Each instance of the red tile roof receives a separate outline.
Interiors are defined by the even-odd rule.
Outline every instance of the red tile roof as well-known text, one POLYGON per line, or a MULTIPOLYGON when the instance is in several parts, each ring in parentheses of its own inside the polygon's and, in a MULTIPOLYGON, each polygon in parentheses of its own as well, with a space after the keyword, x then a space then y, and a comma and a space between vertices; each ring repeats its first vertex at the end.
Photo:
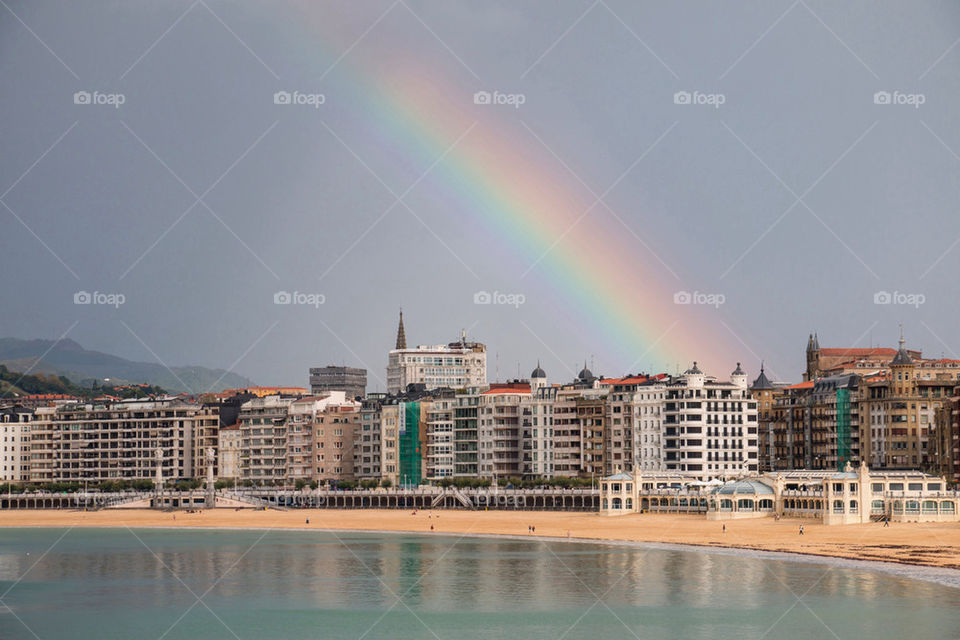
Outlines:
POLYGON ((814 384, 814 381, 806 381, 793 385, 784 388, 788 390, 813 388, 814 384))
POLYGON ((890 348, 823 348, 819 350, 820 356, 848 356, 855 358, 874 356, 896 356, 897 350, 890 348))
POLYGON ((489 390, 485 391, 482 395, 495 394, 531 394, 531 389, 529 383, 492 383, 489 390))

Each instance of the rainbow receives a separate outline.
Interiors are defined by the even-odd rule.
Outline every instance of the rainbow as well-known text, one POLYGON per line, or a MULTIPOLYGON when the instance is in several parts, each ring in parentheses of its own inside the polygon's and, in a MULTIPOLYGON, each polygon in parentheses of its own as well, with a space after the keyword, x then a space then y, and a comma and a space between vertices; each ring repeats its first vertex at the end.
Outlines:
MULTIPOLYGON (((636 371, 654 362, 656 367, 699 360, 708 372, 723 378, 734 367, 734 337, 724 328, 714 307, 675 305, 674 293, 691 289, 670 272, 599 204, 584 216, 595 200, 586 189, 574 188, 575 179, 519 123, 516 111, 509 107, 476 107, 472 101, 472 89, 449 80, 441 67, 430 61, 405 59, 395 50, 378 58, 370 52, 372 37, 350 52, 322 82, 329 102, 346 100, 351 110, 364 119, 372 143, 389 153, 402 155, 424 169, 446 154, 417 188, 431 190, 430 196, 456 206, 455 210, 479 223, 511 249, 517 262, 540 260, 525 279, 545 279, 557 297, 557 307, 583 318, 586 332, 605 342, 604 360, 636 371)), ((339 35, 307 33, 310 48, 337 52, 328 59, 335 59, 351 42, 336 42, 339 35)), ((647 245, 656 246, 655 240, 645 240, 647 245)), ((321 33, 331 29, 316 25, 321 33)))

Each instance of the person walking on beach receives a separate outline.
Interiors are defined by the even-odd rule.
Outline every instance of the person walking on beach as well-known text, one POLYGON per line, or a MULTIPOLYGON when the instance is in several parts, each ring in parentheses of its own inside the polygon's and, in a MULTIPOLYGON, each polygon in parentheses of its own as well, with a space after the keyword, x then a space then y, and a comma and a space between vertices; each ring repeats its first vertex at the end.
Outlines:
POLYGON ((799 527, 799 535, 804 535, 804 528, 802 524, 799 527))
POLYGON ((885 517, 883 526, 885 527, 889 527, 889 517, 885 517))
POLYGON ((726 526, 724 523, 722 526, 722 532, 725 533, 726 531, 726 526))
POLYGON ((305 523, 309 525, 310 524, 310 520, 308 516, 305 521, 305 523))

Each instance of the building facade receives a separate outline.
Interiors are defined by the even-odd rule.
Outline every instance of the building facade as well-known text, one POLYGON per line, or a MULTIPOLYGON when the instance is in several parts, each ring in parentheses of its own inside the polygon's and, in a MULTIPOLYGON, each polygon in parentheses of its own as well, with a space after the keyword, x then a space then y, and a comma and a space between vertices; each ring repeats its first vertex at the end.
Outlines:
POLYGON ((162 477, 167 480, 196 478, 203 467, 199 459, 200 449, 196 444, 197 437, 211 422, 216 423, 215 409, 176 398, 149 400, 135 400, 106 403, 78 403, 53 407, 39 407, 30 428, 30 482, 99 482, 111 480, 154 479, 157 461, 156 452, 161 451, 162 477))
POLYGON ((759 470, 758 425, 756 402, 748 393, 746 375, 738 365, 729 382, 722 382, 713 377, 705 375, 695 364, 682 375, 667 383, 664 413, 664 466, 667 471, 693 472, 703 480, 732 477, 759 470))
POLYGON ((328 365, 320 368, 311 368, 309 372, 310 394, 319 395, 327 391, 343 391, 348 399, 362 398, 366 395, 367 377, 366 369, 343 366, 328 365))
POLYGON ((486 347, 482 343, 467 341, 465 331, 461 335, 461 340, 444 345, 428 346, 423 345, 413 348, 407 348, 403 317, 401 312, 397 335, 396 348, 389 352, 387 370, 387 393, 394 394, 405 392, 410 384, 421 385, 427 389, 447 388, 462 389, 486 385, 486 347))

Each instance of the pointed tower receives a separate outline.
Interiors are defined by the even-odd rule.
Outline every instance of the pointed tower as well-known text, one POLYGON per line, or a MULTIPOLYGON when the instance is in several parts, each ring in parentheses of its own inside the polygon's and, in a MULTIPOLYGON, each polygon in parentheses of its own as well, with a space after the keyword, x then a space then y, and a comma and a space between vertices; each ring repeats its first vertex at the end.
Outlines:
POLYGON ((399 320, 396 343, 395 349, 406 349, 407 345, 403 320, 402 308, 399 314, 399 320))
POLYGON ((805 380, 815 380, 820 374, 820 348, 818 338, 815 333, 810 333, 808 340, 808 344, 806 350, 806 362, 807 366, 805 376, 805 380))
POLYGON ((900 328, 899 350, 890 365, 891 375, 894 388, 894 395, 899 396, 905 396, 912 395, 913 391, 913 383, 915 368, 915 363, 905 348, 905 340, 903 336, 903 328, 901 323, 900 328))

